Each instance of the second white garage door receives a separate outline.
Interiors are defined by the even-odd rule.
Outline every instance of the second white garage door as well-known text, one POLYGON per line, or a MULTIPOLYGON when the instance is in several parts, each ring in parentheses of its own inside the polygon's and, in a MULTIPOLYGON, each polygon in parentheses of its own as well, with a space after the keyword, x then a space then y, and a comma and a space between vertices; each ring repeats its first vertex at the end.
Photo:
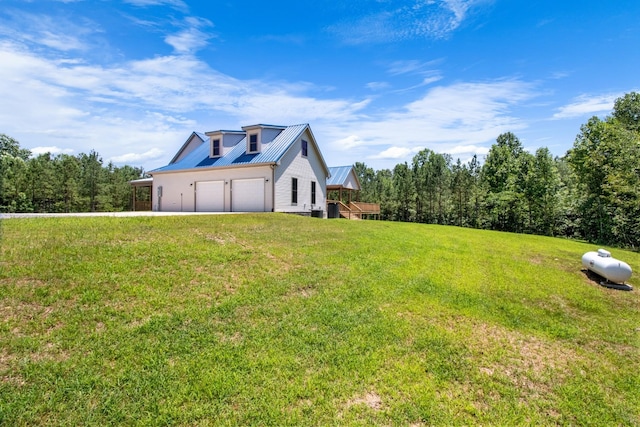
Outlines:
POLYGON ((220 212, 224 211, 224 181, 201 181, 196 183, 196 211, 201 212, 220 212))
POLYGON ((263 212, 265 209, 265 185, 264 178, 259 178, 257 179, 237 179, 232 181, 232 210, 235 212, 263 212))

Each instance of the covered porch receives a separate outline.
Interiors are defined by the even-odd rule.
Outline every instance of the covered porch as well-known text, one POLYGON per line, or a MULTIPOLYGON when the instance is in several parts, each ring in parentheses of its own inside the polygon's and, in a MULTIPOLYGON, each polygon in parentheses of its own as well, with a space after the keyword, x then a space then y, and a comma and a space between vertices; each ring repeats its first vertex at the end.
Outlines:
POLYGON ((132 211, 152 211, 153 178, 143 178, 141 179, 133 180, 128 182, 133 187, 132 199, 132 211))
POLYGON ((380 213, 380 205, 376 203, 353 201, 354 197, 361 188, 359 181, 352 166, 330 167, 331 176, 327 183, 327 210, 329 218, 365 219, 379 219, 380 213))

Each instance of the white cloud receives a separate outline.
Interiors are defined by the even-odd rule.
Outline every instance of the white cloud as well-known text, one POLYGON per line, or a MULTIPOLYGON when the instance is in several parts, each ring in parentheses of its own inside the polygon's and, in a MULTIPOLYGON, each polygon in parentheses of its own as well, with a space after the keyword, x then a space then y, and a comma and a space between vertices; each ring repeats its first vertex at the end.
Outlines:
POLYGON ((426 86, 436 82, 442 79, 442 76, 438 75, 437 76, 427 77, 423 79, 422 86, 426 86))
POLYGON ((125 2, 138 7, 163 6, 169 6, 174 8, 178 10, 186 11, 188 8, 185 2, 181 0, 125 0, 125 2))
POLYGON ((389 159, 396 160, 403 159, 409 156, 416 153, 421 150, 419 148, 415 148, 399 147, 393 146, 377 154, 367 157, 370 159, 389 159))
POLYGON ((214 35, 202 31, 201 28, 213 27, 213 24, 209 20, 193 17, 187 17, 183 23, 184 29, 175 34, 172 34, 165 37, 165 42, 174 48, 175 53, 180 54, 190 54, 208 45, 208 40, 214 37, 214 35))
POLYGON ((615 101, 622 94, 608 94, 606 95, 599 95, 593 96, 583 95, 579 97, 573 102, 560 108, 558 112, 553 115, 553 119, 560 119, 580 117, 591 115, 598 113, 611 112, 615 101))
POLYGON ((390 84, 387 82, 368 82, 365 87, 372 90, 382 90, 386 89, 390 87, 390 84))
POLYGON ((440 64, 441 60, 424 61, 412 60, 400 60, 391 62, 388 66, 388 72, 392 75, 413 74, 415 73, 420 74, 426 71, 430 71, 434 66, 440 64))
POLYGON ((456 156, 462 154, 476 154, 483 155, 488 154, 490 148, 483 146, 476 145, 470 144, 472 145, 461 145, 455 146, 447 150, 447 154, 451 154, 452 156, 456 156))
POLYGON ((341 22, 327 29, 340 37, 348 44, 394 42, 419 38, 444 38, 457 29, 467 17, 469 9, 478 4, 488 2, 485 0, 406 0, 395 2, 377 2, 378 9, 352 21, 341 22))
POLYGON ((63 16, 52 16, 31 14, 13 10, 5 10, 8 20, 0 18, 0 35, 12 40, 20 41, 55 49, 62 52, 83 51, 89 47, 83 39, 88 35, 99 31, 96 24, 82 19, 76 20, 71 20, 63 16))
POLYGON ((438 153, 480 155, 486 154, 489 147, 502 132, 524 130, 528 125, 511 113, 512 109, 535 96, 534 85, 517 80, 500 80, 491 82, 465 83, 435 87, 429 90, 420 98, 401 107, 379 114, 362 117, 357 120, 347 120, 336 123, 324 123, 322 137, 332 142, 330 146, 344 155, 348 153, 357 158, 362 156, 373 160, 390 159, 408 160, 422 148, 429 148, 438 153), (380 146, 389 148, 379 153, 380 146))
POLYGON ((72 154, 75 150, 67 148, 66 149, 55 146, 45 146, 41 147, 36 147, 30 148, 32 155, 36 156, 42 154, 50 153, 55 155, 56 154, 72 154))
POLYGON ((350 135, 345 138, 338 140, 333 143, 334 148, 341 150, 349 150, 359 146, 365 145, 365 141, 356 135, 350 135))
POLYGON ((128 153, 112 157, 109 159, 115 163, 121 163, 126 164, 139 163, 145 161, 158 159, 166 153, 162 150, 157 148, 153 148, 143 153, 128 153))
MULTIPOLYGON (((151 160, 160 150, 169 156, 192 130, 203 131, 216 125, 210 122, 213 114, 223 127, 239 126, 254 123, 294 124, 311 122, 322 123, 352 119, 367 106, 371 100, 319 99, 305 95, 311 86, 307 84, 292 84, 236 79, 213 70, 205 63, 191 56, 167 56, 112 64, 108 66, 89 64, 78 58, 50 59, 31 51, 26 46, 0 41, 0 56, 6 61, 0 69, 0 125, 4 132, 17 138, 26 147, 49 145, 79 152, 87 152, 93 148, 106 158, 151 160), (198 116, 207 117, 204 124, 199 122, 198 116)), ((163 165, 159 160, 153 166, 163 165)))
POLYGON ((417 89, 422 87, 431 85, 433 83, 440 81, 443 77, 440 75, 435 75, 435 74, 432 76, 423 78, 422 82, 419 83, 415 85, 400 89, 394 91, 394 93, 398 93, 414 91, 417 89))
MULTIPOLYGON (((335 152, 325 153, 329 164, 342 164, 364 158, 378 160, 407 158, 426 146, 440 153, 462 154, 480 153, 501 133, 525 128, 526 124, 511 113, 514 107, 534 96, 532 85, 518 80, 503 80, 434 86, 441 78, 439 72, 430 69, 434 62, 405 61, 396 63, 388 70, 400 74, 413 74, 421 77, 421 81, 414 89, 433 84, 410 102, 381 111, 374 98, 354 99, 327 96, 323 87, 323 98, 311 96, 318 88, 308 83, 259 80, 241 80, 219 72, 191 54, 204 45, 197 32, 212 26, 210 21, 187 17, 181 24, 184 30, 166 38, 178 54, 102 65, 88 63, 83 57, 66 52, 64 58, 50 58, 21 41, 0 42, 0 55, 3 59, 0 75, 0 125, 4 132, 18 138, 26 148, 48 146, 64 152, 87 152, 94 149, 107 159, 117 162, 145 162, 145 166, 162 166, 192 131, 203 131, 218 128, 234 128, 253 123, 293 124, 310 123, 323 148, 329 145, 335 152)), ((383 88, 385 83, 371 82, 369 88, 383 88)), ((150 5, 154 2, 137 2, 138 5, 150 5)), ((448 7, 455 9, 457 3, 449 2, 448 7)))
POLYGON ((176 53, 181 54, 188 54, 198 50, 206 46, 207 44, 207 36, 202 32, 196 29, 191 28, 180 32, 176 34, 170 35, 165 38, 165 42, 173 47, 176 53))

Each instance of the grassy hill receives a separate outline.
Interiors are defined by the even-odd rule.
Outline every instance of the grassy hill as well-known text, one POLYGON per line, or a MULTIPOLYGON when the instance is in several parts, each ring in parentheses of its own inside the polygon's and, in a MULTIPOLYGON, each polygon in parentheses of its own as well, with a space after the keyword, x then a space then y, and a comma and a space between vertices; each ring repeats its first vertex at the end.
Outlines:
POLYGON ((0 425, 153 424, 202 425, 502 425, 527 424, 640 425, 640 278, 640 254, 612 249, 612 255, 632 265, 634 292, 610 290, 595 284, 581 270, 581 255, 597 246, 565 240, 449 227, 369 221, 325 220, 275 214, 177 217, 10 219, 2 221, 0 264, 0 425))

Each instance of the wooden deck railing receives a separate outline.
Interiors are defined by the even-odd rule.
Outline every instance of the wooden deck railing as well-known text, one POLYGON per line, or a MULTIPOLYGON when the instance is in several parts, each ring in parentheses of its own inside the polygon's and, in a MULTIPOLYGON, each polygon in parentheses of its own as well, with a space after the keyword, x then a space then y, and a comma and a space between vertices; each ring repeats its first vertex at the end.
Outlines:
POLYGON ((351 201, 350 206, 352 205, 356 207, 363 214, 380 214, 380 204, 374 203, 356 202, 352 202, 351 201))
POLYGON ((151 201, 142 201, 136 200, 135 203, 134 210, 137 211, 150 211, 152 210, 151 201))
POLYGON ((341 217, 349 219, 363 219, 369 215, 380 215, 380 205, 375 203, 353 202, 349 202, 348 205, 340 201, 334 200, 328 200, 327 203, 334 203, 338 204, 340 215, 341 217))

